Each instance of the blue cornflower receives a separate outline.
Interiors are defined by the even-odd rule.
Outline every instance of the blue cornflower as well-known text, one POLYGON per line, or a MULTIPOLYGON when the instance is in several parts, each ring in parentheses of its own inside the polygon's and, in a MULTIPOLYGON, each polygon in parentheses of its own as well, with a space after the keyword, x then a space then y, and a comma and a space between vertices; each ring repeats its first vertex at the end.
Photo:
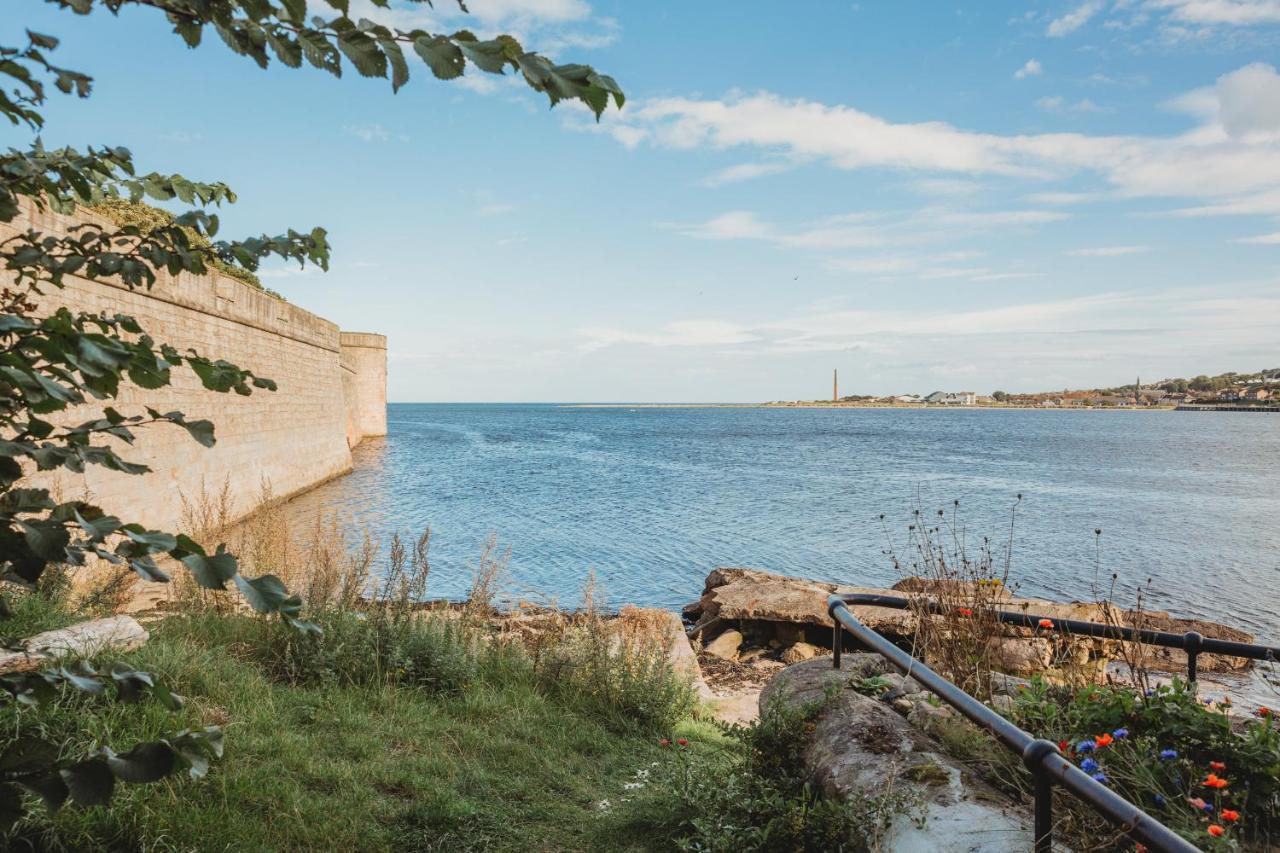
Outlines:
POLYGON ((1212 813, 1214 810, 1214 806, 1211 804, 1206 802, 1202 808, 1204 812, 1208 813, 1212 813))
POLYGON ((1129 736, 1129 729, 1121 727, 1117 729, 1112 732, 1113 737, 1120 739, 1125 738, 1129 736))
POLYGON ((1085 740, 1078 743, 1076 747, 1076 751, 1082 753, 1086 753, 1094 751, 1095 745, 1092 740, 1085 740))
POLYGON ((1155 695, 1155 690, 1150 688, 1145 691, 1145 696, 1149 698, 1155 695))
POLYGON ((1092 778, 1096 781, 1103 784, 1108 784, 1108 777, 1102 772, 1100 771, 1093 774, 1092 778))
POLYGON ((1157 793, 1153 795, 1153 800, 1154 804, 1158 807, 1162 807, 1166 805, 1166 800, 1162 794, 1157 793))
POLYGON ((1080 765, 1081 769, 1085 772, 1091 774, 1098 770, 1099 766, 1097 762, 1091 758, 1085 758, 1080 765))
POLYGON ((1176 750, 1172 749, 1165 749, 1160 752, 1159 757, 1163 760, 1174 760, 1178 758, 1178 754, 1176 750))

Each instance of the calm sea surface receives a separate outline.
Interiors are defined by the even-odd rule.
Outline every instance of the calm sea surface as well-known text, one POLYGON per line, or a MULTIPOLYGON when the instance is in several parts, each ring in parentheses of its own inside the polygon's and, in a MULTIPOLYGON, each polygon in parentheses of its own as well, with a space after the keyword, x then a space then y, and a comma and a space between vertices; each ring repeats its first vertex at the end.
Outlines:
POLYGON ((890 586, 898 577, 886 558, 881 513, 900 546, 916 502, 930 512, 958 501, 969 540, 1007 538, 1010 510, 1020 492, 1013 546, 1013 576, 1026 594, 1068 598, 1088 597, 1096 574, 1118 573, 1126 591, 1152 578, 1150 601, 1157 608, 1240 624, 1272 642, 1280 642, 1280 414, 1111 411, 648 408, 584 408, 549 405, 396 404, 389 407, 389 436, 358 448, 355 472, 294 502, 297 513, 340 512, 382 539, 432 528, 432 597, 462 597, 483 542, 491 533, 511 549, 511 591, 577 604, 588 569, 595 569, 610 602, 678 607, 697 597, 707 571, 718 565, 748 566, 831 581, 890 586), (1094 528, 1102 529, 1099 559, 1094 528))

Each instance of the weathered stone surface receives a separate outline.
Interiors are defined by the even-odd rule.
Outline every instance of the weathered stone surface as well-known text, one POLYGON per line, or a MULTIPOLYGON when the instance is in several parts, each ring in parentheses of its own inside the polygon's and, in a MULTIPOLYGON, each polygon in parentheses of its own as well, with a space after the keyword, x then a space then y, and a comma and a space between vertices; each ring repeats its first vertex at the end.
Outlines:
POLYGON ((723 632, 705 646, 704 651, 708 654, 726 660, 731 660, 736 658, 743 641, 743 636, 741 632, 735 629, 730 629, 723 632))
POLYGON ((704 679, 694 650, 684 629, 681 619, 672 611, 626 606, 620 609, 617 622, 622 633, 629 631, 639 639, 652 639, 666 647, 668 659, 674 671, 688 677, 700 700, 709 701, 715 698, 704 679))
MULTIPOLYGON (((918 812, 895 816, 879 848, 900 853, 942 852, 989 853, 1031 849, 1033 839, 1028 816, 943 753, 941 746, 882 703, 845 688, 820 715, 804 759, 814 785, 827 796, 845 798, 878 796, 890 791, 905 793, 922 803, 923 823, 918 812)), ((761 697, 762 709, 771 701, 802 703, 822 698, 828 685, 841 685, 873 665, 848 655, 845 668, 833 671, 830 657, 817 658, 789 667, 776 676, 761 697)))
MULTIPOLYGON (((195 500, 204 486, 216 493, 226 484, 232 518, 241 517, 260 503, 262 484, 269 481, 274 498, 284 498, 351 470, 351 447, 364 436, 386 434, 386 341, 381 335, 341 333, 334 323, 222 273, 170 275, 161 269, 154 287, 131 290, 119 284, 67 275, 64 288, 49 288, 39 301, 42 314, 65 306, 73 310, 119 312, 137 317, 155 338, 233 362, 278 382, 277 393, 210 394, 192 371, 174 371, 172 386, 156 392, 123 382, 116 405, 121 411, 138 410, 144 405, 183 411, 189 419, 210 418, 217 424, 217 446, 205 449, 179 429, 141 429, 126 458, 150 466, 151 472, 140 477, 90 465, 82 473, 38 472, 23 483, 28 487, 48 487, 74 497, 91 492, 96 502, 125 519, 163 530, 181 529, 184 509, 178 493, 195 500)), ((14 221, 0 224, 0 241, 31 228, 50 235, 64 235, 87 222, 104 224, 106 220, 83 208, 72 215, 26 206, 14 221)), ((59 412, 57 423, 79 423, 101 414, 101 404, 59 412)), ((0 285, 8 285, 12 275, 0 272, 0 285)))
POLYGON ((59 658, 68 656, 87 657, 107 650, 123 651, 141 647, 149 637, 148 631, 131 616, 123 615, 83 622, 66 628, 40 633, 26 640, 26 650, 0 652, 0 672, 37 669, 59 658))
MULTIPOLYGON (((904 579, 891 590, 846 586, 784 576, 749 568, 717 568, 708 575, 700 601, 684 609, 686 617, 695 620, 694 632, 715 633, 726 627, 766 626, 788 646, 803 638, 797 628, 813 632, 831 625, 825 602, 830 593, 922 594, 938 589, 938 583, 915 578, 904 579)), ((1002 626, 1005 638, 1024 638, 1025 648, 1018 639, 999 643, 997 650, 1005 668, 1020 674, 1044 670, 1050 663, 1045 650, 1051 650, 1054 664, 1068 663, 1080 670, 1093 670, 1119 654, 1117 642, 1050 634, 1034 638, 1030 629, 1002 626)), ((987 600, 999 601, 1002 608, 1057 619, 1108 622, 1106 605, 1080 602, 1055 602, 1016 597, 1002 587, 983 591, 987 600)), ((862 605, 851 607, 852 614, 868 627, 894 640, 913 636, 917 618, 912 611, 862 605)), ((1162 612, 1145 612, 1141 617, 1141 626, 1179 633, 1194 629, 1205 636, 1249 642, 1251 635, 1226 626, 1195 620, 1178 619, 1162 612)), ((1141 648, 1144 662, 1150 667, 1176 671, 1185 669, 1186 659, 1182 651, 1146 646, 1141 648)), ((1202 671, 1216 671, 1247 668, 1249 661, 1202 654, 1200 664, 1202 671)), ((1131 625, 1140 619, 1133 613, 1110 608, 1110 622, 1131 625)))
POLYGON ((994 665, 1002 671, 1019 675, 1036 675, 1048 668, 1053 658, 1054 647, 1050 640, 1042 638, 995 637, 990 640, 988 646, 991 651, 994 665))
POLYGON ((815 646, 806 642, 801 641, 795 643, 783 651, 780 656, 783 663, 791 664, 800 662, 811 659, 819 654, 820 650, 815 646))

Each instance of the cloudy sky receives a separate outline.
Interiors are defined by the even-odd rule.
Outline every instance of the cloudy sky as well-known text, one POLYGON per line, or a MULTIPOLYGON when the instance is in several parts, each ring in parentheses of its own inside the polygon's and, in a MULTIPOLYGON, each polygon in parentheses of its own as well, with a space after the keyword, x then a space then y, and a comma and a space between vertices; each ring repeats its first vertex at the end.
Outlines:
MULTIPOLYGON (((213 42, 189 52, 150 9, 79 19, 33 0, 5 0, 30 7, 21 23, 65 39, 56 59, 98 78, 91 101, 57 100, 44 135, 47 144, 107 142, 131 147, 142 167, 228 181, 242 200, 223 215, 228 234, 324 224, 338 252, 331 273, 267 270, 269 286, 346 328, 390 336, 390 396, 397 401, 750 401, 824 396, 838 367, 845 393, 1052 389, 1280 365, 1280 0, 1089 0, 945 4, 932 1, 775 3, 590 0, 467 0, 472 14, 412 4, 367 13, 391 24, 510 33, 563 61, 585 61, 618 78, 631 100, 597 124, 581 109, 554 109, 514 80, 486 75, 445 84, 422 72, 396 96, 385 82, 253 66, 213 42)), ((22 131, 4 129, 5 145, 24 142, 22 131)))

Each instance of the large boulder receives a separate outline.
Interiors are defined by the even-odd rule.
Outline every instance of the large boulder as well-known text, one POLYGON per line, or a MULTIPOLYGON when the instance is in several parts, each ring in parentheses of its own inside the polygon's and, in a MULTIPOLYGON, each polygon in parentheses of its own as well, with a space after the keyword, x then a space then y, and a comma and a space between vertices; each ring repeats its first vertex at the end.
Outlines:
MULTIPOLYGON (((737 628, 745 634, 772 637, 786 647, 801 641, 830 645, 830 619, 826 607, 827 597, 834 592, 897 595, 940 595, 949 600, 971 600, 967 583, 906 578, 887 590, 834 584, 785 576, 754 569, 722 567, 708 574, 701 599, 683 609, 685 617, 693 622, 692 636, 716 636, 728 628, 737 628)), ((1181 619, 1160 611, 1128 612, 1100 603, 1048 601, 1015 596, 1001 585, 985 587, 981 599, 1006 609, 1049 618, 1111 623, 1181 633, 1194 630, 1205 636, 1247 642, 1253 637, 1239 629, 1200 620, 1181 619)), ((1068 662, 1082 672, 1098 671, 1107 661, 1122 657, 1120 642, 1045 633, 1036 639, 1028 629, 1002 625, 1001 636, 1023 640, 999 641, 993 650, 1006 669, 1019 674, 1033 674, 1047 665, 1046 654, 1052 641, 1054 662, 1068 662)), ((906 642, 917 632, 914 611, 855 604, 850 610, 861 623, 894 641, 906 642)), ((1135 646, 1139 661, 1147 667, 1175 672, 1186 669, 1185 652, 1153 646, 1135 646)), ((1250 660, 1201 654, 1199 665, 1202 671, 1228 671, 1248 668, 1250 660)))
POLYGON ((826 699, 804 754, 805 768, 816 788, 829 797, 845 799, 876 797, 891 791, 919 804, 894 817, 878 848, 899 853, 991 853, 1032 849, 1033 835, 1029 810, 1017 807, 946 754, 940 745, 882 702, 846 688, 852 679, 883 672, 887 664, 876 655, 846 655, 842 670, 833 670, 830 656, 791 665, 776 676, 761 694, 761 711, 774 702, 795 706, 826 699))

